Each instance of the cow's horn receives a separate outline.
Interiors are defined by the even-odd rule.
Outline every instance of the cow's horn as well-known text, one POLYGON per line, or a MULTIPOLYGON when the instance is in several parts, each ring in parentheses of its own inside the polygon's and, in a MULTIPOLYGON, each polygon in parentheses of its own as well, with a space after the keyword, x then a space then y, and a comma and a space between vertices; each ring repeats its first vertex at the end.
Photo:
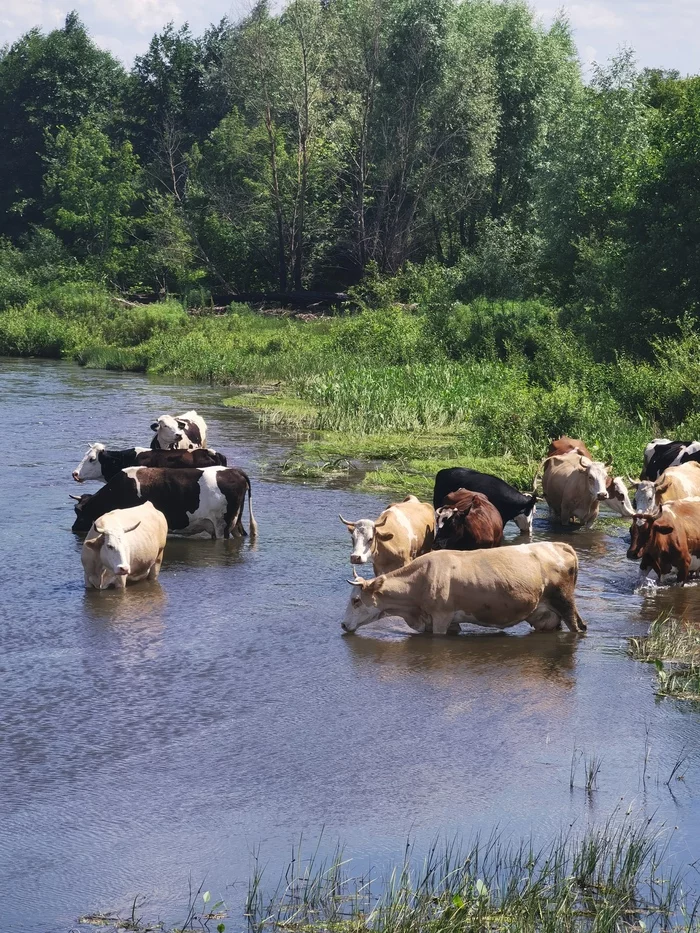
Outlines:
POLYGON ((69 494, 69 498, 76 500, 76 501, 80 501, 81 497, 81 496, 76 495, 72 494, 69 494))
POLYGON ((356 523, 354 522, 349 521, 345 520, 341 514, 339 514, 339 518, 343 524, 349 527, 354 527, 356 523))

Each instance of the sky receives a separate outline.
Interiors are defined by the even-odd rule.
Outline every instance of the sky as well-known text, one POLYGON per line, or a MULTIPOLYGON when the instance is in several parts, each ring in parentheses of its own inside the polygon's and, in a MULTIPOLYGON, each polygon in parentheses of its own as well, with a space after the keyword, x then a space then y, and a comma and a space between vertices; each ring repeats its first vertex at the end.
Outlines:
MULTIPOLYGON (((531 0, 531 5, 547 24, 560 9, 566 10, 573 27, 581 59, 587 70, 592 62, 604 63, 623 46, 635 49, 639 66, 679 70, 682 75, 700 73, 700 0, 562 0, 531 0)), ((209 24, 227 16, 235 20, 250 9, 251 0, 0 0, 0 45, 12 42, 34 25, 49 30, 61 25, 70 10, 75 8, 98 45, 111 51, 129 67, 136 55, 144 52, 152 35, 170 21, 178 25, 188 22, 194 34, 200 34, 209 24)))

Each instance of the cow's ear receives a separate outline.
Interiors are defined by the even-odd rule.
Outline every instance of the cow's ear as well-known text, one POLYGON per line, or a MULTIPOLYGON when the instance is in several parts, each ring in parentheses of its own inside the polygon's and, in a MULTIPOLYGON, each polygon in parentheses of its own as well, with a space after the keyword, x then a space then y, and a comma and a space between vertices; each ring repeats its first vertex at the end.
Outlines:
POLYGON ((386 575, 382 574, 369 581, 365 585, 366 590, 371 593, 375 593, 379 591, 383 585, 385 581, 385 576, 386 575))
POLYGON ((100 534, 95 537, 89 539, 85 538, 85 545, 96 550, 100 548, 104 541, 104 534, 100 534))
POLYGON ((657 522, 653 526, 654 530, 660 534, 665 535, 671 534, 673 530, 673 526, 666 524, 661 525, 657 522))
POLYGON ((155 422, 150 425, 151 430, 158 432, 160 426, 158 422, 155 422))
POLYGON ((178 419, 176 419, 176 423, 178 427, 182 430, 186 429, 187 424, 186 422, 178 419))
POLYGON ((383 542, 386 542, 394 538, 394 533, 377 531, 375 527, 375 534, 378 539, 383 542))

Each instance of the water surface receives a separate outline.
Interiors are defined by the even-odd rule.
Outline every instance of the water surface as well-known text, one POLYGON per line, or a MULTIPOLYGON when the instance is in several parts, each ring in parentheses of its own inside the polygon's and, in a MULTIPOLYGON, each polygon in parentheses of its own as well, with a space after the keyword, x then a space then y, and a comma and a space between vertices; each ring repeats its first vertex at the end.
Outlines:
POLYGON ((283 460, 291 442, 260 430, 248 416, 219 405, 225 389, 170 385, 133 375, 104 373, 53 362, 0 360, 0 412, 5 438, 4 466, 0 472, 2 591, 0 602, 0 800, 0 898, 5 926, 14 933, 64 933, 87 910, 126 908, 136 894, 148 895, 147 915, 182 919, 190 879, 238 906, 254 852, 259 847, 273 877, 302 831, 310 847, 323 827, 329 849, 338 837, 363 865, 400 860, 408 836, 421 846, 435 837, 493 828, 547 838, 560 827, 604 819, 629 807, 674 827, 672 851, 680 865, 699 857, 700 718, 694 708, 653 698, 653 669, 629 660, 622 650, 629 635, 644 633, 651 619, 670 607, 700 620, 700 587, 664 589, 651 598, 633 594, 637 568, 625 559, 624 526, 553 536, 544 516, 536 522, 536 539, 566 539, 576 545, 581 562, 579 608, 590 629, 585 639, 565 634, 536 635, 524 624, 504 634, 473 631, 459 638, 410 637, 389 621, 343 638, 339 625, 349 594, 349 536, 336 517, 374 516, 386 503, 384 498, 281 480, 268 465, 283 460), (78 491, 70 476, 90 440, 116 447, 148 443, 154 416, 193 407, 206 416, 211 443, 252 474, 259 542, 169 539, 159 584, 134 585, 125 595, 84 591, 70 493, 78 491), (603 759, 596 792, 585 793, 581 765, 572 791, 569 786, 573 750, 603 759), (682 781, 664 784, 678 756, 685 756, 682 781))

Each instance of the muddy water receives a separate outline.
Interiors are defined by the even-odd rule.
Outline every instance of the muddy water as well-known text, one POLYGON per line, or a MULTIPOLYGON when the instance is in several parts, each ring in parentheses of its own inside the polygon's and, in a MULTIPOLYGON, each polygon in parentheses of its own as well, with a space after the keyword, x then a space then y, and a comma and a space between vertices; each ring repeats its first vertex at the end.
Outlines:
MULTIPOLYGON (((339 624, 348 595, 348 535, 336 518, 374 515, 385 502, 372 496, 262 478, 259 469, 284 457, 287 441, 261 432, 247 417, 218 405, 223 390, 166 384, 46 362, 0 361, 0 413, 4 451, 0 475, 2 588, 0 598, 0 900, 5 928, 16 933, 67 931, 85 910, 125 908, 137 893, 148 897, 147 915, 181 920, 190 880, 239 905, 254 849, 260 848, 273 876, 302 830, 306 839, 344 840, 347 854, 375 866, 401 857, 408 836, 420 845, 441 832, 450 835, 493 827, 545 837, 564 826, 602 819, 628 808, 677 827, 671 848, 680 865, 700 856, 700 719, 696 710, 653 698, 653 670, 628 659, 620 649, 661 611, 673 608, 700 620, 700 587, 666 589, 646 598, 633 593, 637 567, 626 561, 623 526, 569 535, 581 558, 579 609, 590 625, 587 637, 531 634, 525 624, 505 634, 472 632, 455 639, 409 637, 387 621, 354 637, 342 637, 339 624), (153 416, 193 406, 206 415, 212 443, 253 476, 254 506, 261 531, 259 544, 171 539, 159 584, 140 584, 125 593, 85 593, 72 521, 70 473, 90 440, 121 446, 147 442, 153 416), (574 751, 602 759, 597 790, 588 794, 581 764, 569 789, 574 751), (683 781, 664 784, 678 756, 686 756, 683 781)), ((553 538, 545 518, 537 520, 536 539, 553 538)))

